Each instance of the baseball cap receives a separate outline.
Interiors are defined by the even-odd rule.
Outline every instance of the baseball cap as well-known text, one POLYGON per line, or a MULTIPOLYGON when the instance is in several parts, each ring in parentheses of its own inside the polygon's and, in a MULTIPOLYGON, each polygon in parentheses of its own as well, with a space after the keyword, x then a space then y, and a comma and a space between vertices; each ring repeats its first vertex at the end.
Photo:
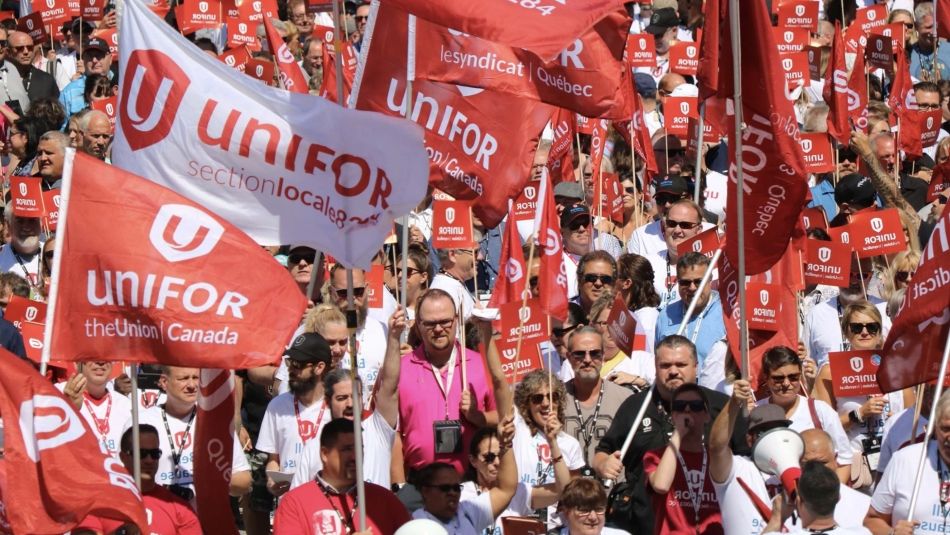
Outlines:
POLYGON ((82 49, 87 50, 99 50, 103 52, 108 54, 110 51, 109 45, 103 40, 99 38, 94 37, 89 39, 82 49))
POLYGON ((653 76, 647 73, 638 72, 634 74, 636 91, 643 97, 648 98, 655 98, 657 91, 657 84, 653 76))
POLYGON ((584 200, 584 192, 582 187, 579 183, 571 181, 565 181, 557 184, 554 188, 553 193, 554 197, 560 197, 571 198, 579 200, 584 200))
POLYGON ((870 179, 857 173, 852 173, 841 178, 835 188, 834 193, 835 202, 840 205, 845 203, 855 206, 870 206, 875 202, 876 196, 876 191, 870 179))
POLYGON ((675 9, 671 8, 663 8, 659 9, 655 9, 651 15, 649 24, 645 29, 646 32, 654 35, 661 35, 666 32, 669 28, 677 26, 679 22, 675 9))
POLYGON ((577 203, 565 208, 560 217, 560 226, 564 228, 568 227, 573 220, 582 217, 586 217, 590 218, 590 212, 586 206, 579 203, 577 203))
POLYGON ((655 183, 655 194, 658 195, 662 193, 670 193, 676 195, 682 195, 689 192, 689 186, 686 180, 680 176, 668 176, 655 183))
POLYGON ((786 418, 784 409, 777 405, 769 403, 755 407, 751 412, 748 421, 748 432, 760 431, 762 427, 788 427, 792 422, 786 418))
POLYGON ((313 332, 307 332, 296 337, 284 354, 288 358, 297 362, 322 362, 329 365, 331 361, 331 353, 330 348, 326 340, 319 333, 313 332))
POLYGON ((678 4, 677 0, 655 0, 653 3, 653 10, 665 9, 669 8, 674 10, 678 8, 678 4))

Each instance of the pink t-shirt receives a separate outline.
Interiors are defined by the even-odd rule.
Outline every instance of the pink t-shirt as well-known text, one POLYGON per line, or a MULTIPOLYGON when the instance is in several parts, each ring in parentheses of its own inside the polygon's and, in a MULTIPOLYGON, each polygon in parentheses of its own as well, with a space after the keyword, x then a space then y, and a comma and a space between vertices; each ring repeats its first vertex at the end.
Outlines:
MULTIPOLYGON (((477 428, 459 415, 462 388, 461 361, 457 359, 452 377, 451 385, 447 385, 449 367, 442 371, 442 383, 448 392, 447 400, 435 378, 432 366, 424 359, 424 349, 420 347, 402 357, 399 386, 399 418, 405 465, 411 469, 420 469, 429 463, 437 461, 451 463, 461 474, 466 466, 468 444, 477 428), (462 425, 462 452, 455 454, 435 454, 433 422, 446 419, 452 420, 459 419, 462 425)), ((473 393, 477 408, 483 412, 495 410, 495 402, 486 374, 483 358, 478 352, 466 350, 465 355, 468 388, 473 393)))

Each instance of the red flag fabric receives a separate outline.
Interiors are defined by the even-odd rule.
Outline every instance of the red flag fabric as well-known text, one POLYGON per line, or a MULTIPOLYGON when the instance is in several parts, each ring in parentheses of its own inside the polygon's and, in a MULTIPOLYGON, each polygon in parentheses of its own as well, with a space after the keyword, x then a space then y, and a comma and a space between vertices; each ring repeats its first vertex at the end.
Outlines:
POLYGON ((450 28, 491 41, 532 51, 545 61, 551 61, 576 38, 605 16, 623 7, 622 0, 589 0, 569 3, 564 0, 528 0, 517 2, 510 0, 484 0, 477 2, 432 2, 428 0, 388 0, 382 5, 393 6, 443 27, 450 28))
MULTIPOLYGON (((704 7, 704 25, 702 39, 700 45, 700 64, 697 74, 697 83, 699 90, 699 98, 700 102, 720 93, 720 43, 723 38, 723 30, 729 25, 728 12, 728 1, 714 0, 706 0, 704 7)), ((728 53, 731 47, 721 52, 728 53)), ((719 95, 725 99, 727 95, 719 95)))
POLYGON ((417 20, 416 31, 417 46, 415 60, 416 78, 488 89, 544 102, 591 117, 623 119, 621 105, 622 58, 631 20, 624 9, 609 14, 567 46, 554 61, 546 62, 531 52, 459 33, 422 20, 417 20))
POLYGON ((282 353, 306 306, 306 300, 286 271, 254 241, 231 224, 171 190, 78 152, 73 160, 67 159, 64 180, 72 190, 64 192, 66 201, 59 225, 59 240, 53 273, 59 276, 53 283, 54 323, 50 345, 56 360, 121 360, 207 368, 245 368, 270 364, 282 353))
POLYGON ((264 16, 263 21, 270 49, 273 54, 279 70, 279 77, 282 85, 285 90, 297 93, 308 93, 308 84, 301 68, 297 63, 293 55, 273 25, 269 16, 264 16))
POLYGON ((908 63, 904 54, 898 54, 895 76, 891 88, 887 103, 890 108, 899 119, 903 117, 908 110, 913 110, 917 108, 916 101, 913 89, 913 83, 910 76, 908 63))
MULTIPOLYGON (((413 83, 411 119, 425 128, 425 142, 430 161, 430 184, 460 200, 479 200, 473 207, 475 214, 489 229, 494 227, 507 215, 508 201, 518 196, 528 182, 539 137, 554 111, 552 107, 535 101, 480 89, 415 79, 413 83)), ((398 117, 405 117, 405 58, 408 18, 405 12, 380 4, 370 40, 364 42, 364 53, 367 57, 362 76, 354 88, 356 107, 398 117)))
POLYGON ((866 69, 863 48, 856 54, 848 84, 849 88, 848 99, 848 113, 853 125, 860 130, 866 132, 868 127, 868 116, 867 112, 868 102, 867 74, 866 69))
POLYGON ((202 369, 200 373, 197 422, 195 433, 195 443, 206 447, 194 448, 194 482, 198 516, 204 533, 238 533, 231 510, 229 491, 233 447, 234 383, 231 370, 202 369))
POLYGON ((14 533, 63 533, 73 528, 88 515, 134 523, 144 533, 148 533, 148 523, 141 496, 133 480, 120 461, 103 450, 85 420, 65 397, 29 364, 4 349, 0 349, 0 366, 4 371, 0 376, 0 411, 4 419, 4 463, 8 476, 3 493, 3 505, 10 530, 14 533))
POLYGON ((568 305, 567 295, 568 287, 568 275, 565 271, 563 259, 563 246, 559 218, 554 201, 553 190, 550 180, 545 176, 541 182, 539 213, 540 220, 538 227, 538 247, 540 258, 540 268, 538 285, 540 306, 545 313, 562 321, 566 321, 568 305))
MULTIPOLYGON (((529 276, 523 252, 518 226, 514 220, 509 219, 506 226, 501 249, 499 266, 502 271, 497 278, 488 306, 492 308, 498 308, 504 304, 515 301, 521 301, 526 288, 526 282, 529 276)), ((535 255, 541 254, 540 250, 536 248, 535 255)))
POLYGON ((936 29, 938 38, 950 40, 950 8, 945 3, 935 9, 936 25, 936 29))
POLYGON ((840 143, 846 145, 850 144, 850 133, 848 107, 849 92, 848 83, 848 72, 844 52, 844 45, 840 30, 840 23, 836 23, 830 58, 824 80, 823 99, 829 107, 829 112, 827 118, 827 125, 828 133, 840 143))
POLYGON ((343 87, 344 97, 341 101, 338 96, 337 69, 334 55, 330 53, 330 46, 326 44, 322 48, 323 74, 322 84, 319 92, 320 96, 338 104, 345 105, 351 93, 354 80, 352 73, 344 66, 343 87))
POLYGON ((634 133, 634 138, 631 146, 639 156, 644 159, 644 163, 645 171, 644 175, 645 179, 642 187, 642 191, 648 191, 651 177, 659 172, 652 143, 646 123, 645 125, 642 97, 638 94, 631 99, 634 109, 630 126, 634 133))
POLYGON ((878 382, 883 392, 889 392, 937 379, 944 346, 950 334, 950 272, 946 260, 950 255, 950 211, 945 210, 932 233, 928 243, 921 253, 921 259, 884 344, 882 361, 878 373, 878 382))
MULTIPOLYGON (((730 150, 730 182, 736 183, 736 165, 742 165, 744 178, 744 227, 746 274, 765 272, 783 256, 801 211, 808 190, 801 149, 796 140, 799 131, 792 103, 785 97, 784 80, 766 5, 758 0, 740 0, 739 5, 744 29, 740 54, 742 76, 743 120, 746 126, 743 133, 741 162, 735 162, 735 151, 730 150)), ((728 25, 721 25, 719 61, 712 68, 719 68, 717 95, 728 98, 733 94, 733 56, 728 25)), ((739 239, 729 239, 724 252, 733 265, 737 265, 739 239)), ((727 129, 729 147, 735 147, 735 115, 731 115, 727 129)), ((727 202, 727 220, 732 225, 737 219, 736 202, 727 202)), ((699 77, 701 81, 711 79, 708 70, 699 77)), ((704 38, 711 38, 708 28, 704 33, 704 38)), ((722 20, 729 20, 728 11, 722 20)))
POLYGON ((593 125, 591 136, 590 147, 591 168, 594 176, 599 176, 604 154, 609 127, 608 121, 601 119, 596 119, 592 121, 593 125))
POLYGON ((554 137, 548 156, 547 167, 553 184, 565 181, 574 181, 573 157, 574 137, 574 114, 564 109, 558 109, 551 121, 554 132, 554 137))

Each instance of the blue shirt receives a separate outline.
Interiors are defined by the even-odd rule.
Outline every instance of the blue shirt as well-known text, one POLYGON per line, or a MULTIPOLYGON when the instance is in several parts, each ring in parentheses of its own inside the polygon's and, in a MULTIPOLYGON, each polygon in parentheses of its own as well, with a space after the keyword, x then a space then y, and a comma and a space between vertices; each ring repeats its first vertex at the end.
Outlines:
POLYGON ((85 101, 84 94, 86 76, 82 75, 65 86, 58 97, 65 110, 67 119, 76 113, 88 107, 88 103, 85 101))
POLYGON ((834 186, 830 180, 820 180, 814 187, 810 188, 813 199, 808 205, 809 208, 819 206, 822 208, 826 216, 826 220, 830 222, 837 215, 838 207, 834 198, 834 186))
MULTIPOLYGON (((712 291, 706 307, 701 311, 693 315, 682 335, 691 340, 696 345, 699 368, 701 368, 705 358, 715 343, 726 336, 726 332, 722 314, 722 307, 718 292, 712 291)), ((671 335, 676 334, 682 322, 685 311, 689 304, 681 298, 661 310, 656 323, 655 339, 656 343, 671 335)))
MULTIPOLYGON (((926 71, 930 73, 928 79, 933 79, 932 73, 933 73, 934 52, 927 54, 920 51, 917 45, 911 47, 909 69, 911 76, 918 79, 923 79, 921 75, 921 71, 926 71)), ((950 43, 943 39, 940 39, 939 45, 939 51, 936 56, 937 66, 940 73, 940 79, 950 79, 950 43)))

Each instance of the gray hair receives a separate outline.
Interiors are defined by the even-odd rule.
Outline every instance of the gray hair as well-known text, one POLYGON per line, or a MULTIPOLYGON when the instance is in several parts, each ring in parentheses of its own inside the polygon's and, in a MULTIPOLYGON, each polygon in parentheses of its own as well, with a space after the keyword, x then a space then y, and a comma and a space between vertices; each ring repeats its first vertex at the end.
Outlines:
POLYGON ((586 325, 575 329, 570 335, 567 342, 567 346, 570 347, 572 343, 574 338, 579 335, 590 334, 598 336, 601 340, 601 346, 603 346, 603 335, 593 326, 586 325))
MULTIPOLYGON (((66 148, 70 146, 70 141, 68 135, 58 130, 51 130, 41 135, 38 142, 48 141, 52 141, 58 144, 61 151, 65 151, 66 148)), ((92 112, 85 115, 88 116, 92 114, 92 112)))
MULTIPOLYGON (((99 110, 94 110, 90 109, 79 118, 78 125, 80 129, 85 132, 94 118, 99 118, 104 120, 108 122, 110 117, 105 113, 99 110)), ((68 142, 68 135, 67 137, 67 144, 68 142)))
POLYGON ((934 4, 931 2, 923 2, 914 7, 914 16, 917 27, 922 23, 922 19, 927 16, 933 16, 934 12, 934 4))

